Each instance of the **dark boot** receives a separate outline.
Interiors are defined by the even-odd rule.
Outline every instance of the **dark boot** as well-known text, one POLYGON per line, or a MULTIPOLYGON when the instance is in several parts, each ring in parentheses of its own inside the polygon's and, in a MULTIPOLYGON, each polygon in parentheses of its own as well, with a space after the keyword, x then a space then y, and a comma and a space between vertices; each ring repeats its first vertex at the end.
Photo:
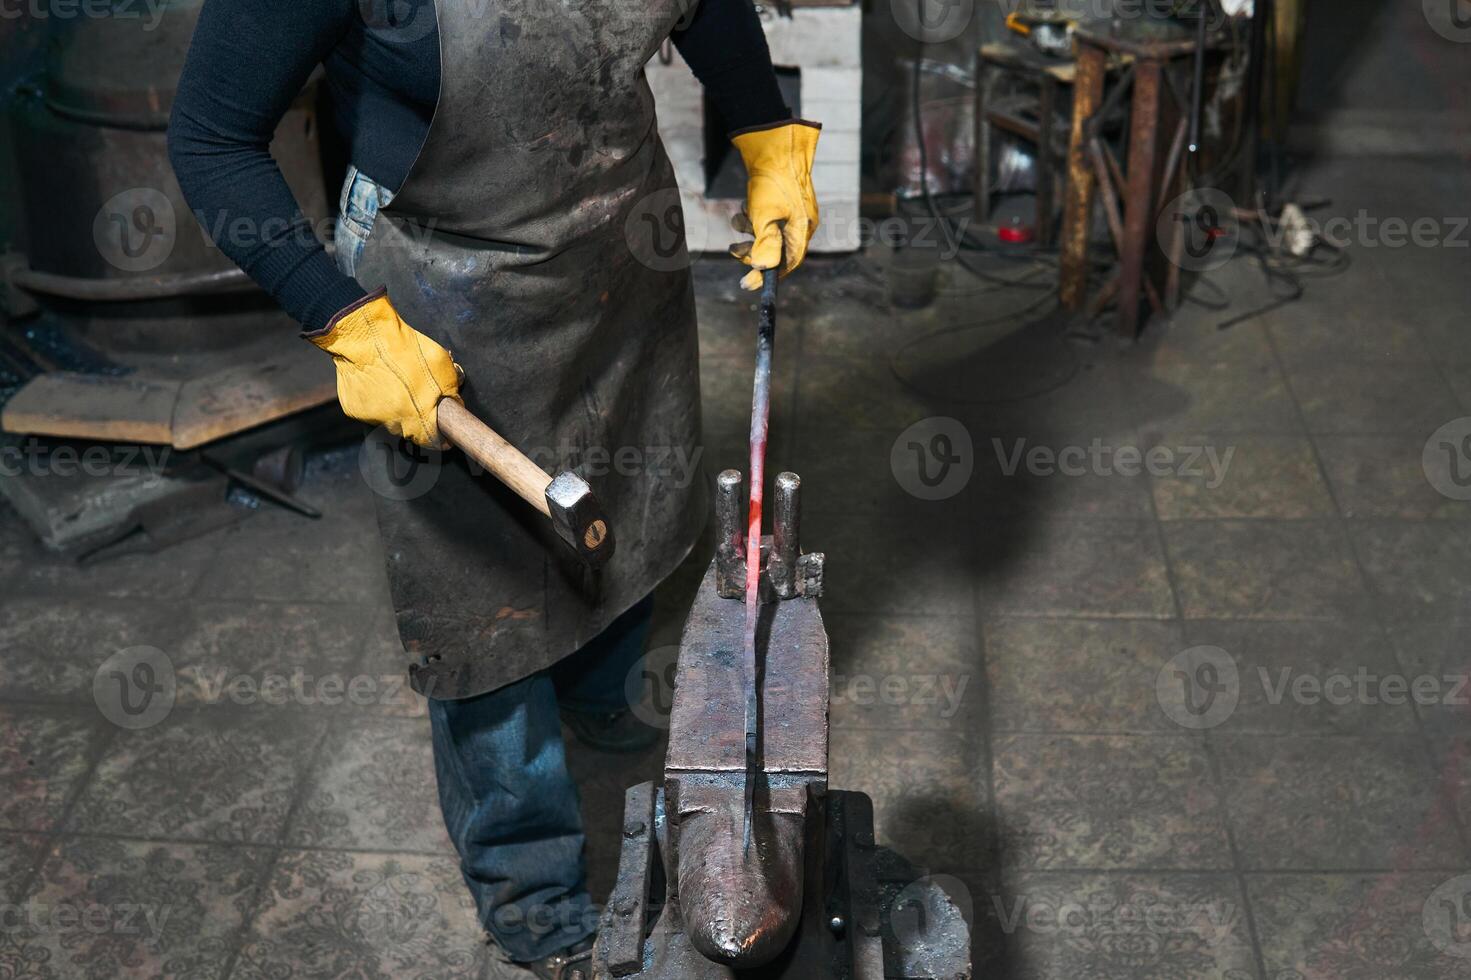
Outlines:
POLYGON ((593 940, 589 938, 568 949, 533 962, 518 965, 529 971, 540 980, 592 980, 592 952, 593 940))
POLYGON ((589 713, 565 710, 562 713, 563 720, 580 742, 597 750, 612 753, 634 753, 646 750, 656 744, 659 738, 658 730, 644 722, 631 709, 612 713, 589 713))

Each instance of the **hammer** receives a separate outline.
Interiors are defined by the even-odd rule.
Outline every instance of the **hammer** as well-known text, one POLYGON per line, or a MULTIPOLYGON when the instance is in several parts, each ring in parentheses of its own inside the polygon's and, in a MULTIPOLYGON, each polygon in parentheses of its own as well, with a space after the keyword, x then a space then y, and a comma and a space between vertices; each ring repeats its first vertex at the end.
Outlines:
POLYGON ((496 477, 519 496, 549 518, 555 531, 590 568, 601 568, 614 553, 614 537, 605 513, 586 481, 568 470, 552 477, 457 401, 445 397, 437 405, 437 423, 441 435, 496 477))

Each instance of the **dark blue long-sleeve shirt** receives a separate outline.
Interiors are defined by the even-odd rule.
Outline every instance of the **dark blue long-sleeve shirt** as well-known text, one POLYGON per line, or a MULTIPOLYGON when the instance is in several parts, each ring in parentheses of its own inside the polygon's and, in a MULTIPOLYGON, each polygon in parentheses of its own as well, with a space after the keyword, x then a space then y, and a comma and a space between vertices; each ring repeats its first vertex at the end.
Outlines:
MULTIPOLYGON (((317 65, 322 64, 333 116, 354 165, 378 183, 395 191, 403 183, 427 133, 439 92, 439 45, 432 0, 210 0, 204 4, 179 86, 169 130, 170 159, 187 200, 207 231, 242 226, 261 230, 259 235, 221 237, 216 244, 309 330, 324 327, 334 313, 365 295, 361 287, 338 269, 312 231, 267 149, 279 120, 317 65)), ((698 8, 672 37, 732 130, 782 120, 790 114, 780 93, 761 26, 750 0, 700 0, 698 8)))

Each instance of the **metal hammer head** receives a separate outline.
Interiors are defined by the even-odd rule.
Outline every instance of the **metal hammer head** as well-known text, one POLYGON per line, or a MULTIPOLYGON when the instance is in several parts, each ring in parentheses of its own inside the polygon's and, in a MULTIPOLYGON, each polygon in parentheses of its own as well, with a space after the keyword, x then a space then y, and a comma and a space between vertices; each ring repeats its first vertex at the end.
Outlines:
POLYGON ((614 538, 611 526, 589 485, 582 478, 565 470, 554 477, 545 492, 552 524, 559 536, 592 568, 599 568, 610 559, 614 551, 614 538))

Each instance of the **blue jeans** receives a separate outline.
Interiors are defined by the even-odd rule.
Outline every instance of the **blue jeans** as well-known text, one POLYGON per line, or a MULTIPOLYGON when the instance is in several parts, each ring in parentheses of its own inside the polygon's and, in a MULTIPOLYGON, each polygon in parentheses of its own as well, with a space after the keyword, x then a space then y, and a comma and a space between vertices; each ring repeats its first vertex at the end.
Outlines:
POLYGON ((361 172, 354 166, 350 166, 340 191, 338 217, 334 234, 335 258, 339 269, 348 276, 355 276, 355 270, 380 208, 388 205, 394 197, 393 192, 361 172))
POLYGON ((549 670, 484 695, 459 701, 432 700, 428 703, 441 808, 484 927, 513 961, 529 962, 565 949, 596 932, 597 914, 586 887, 583 830, 577 789, 568 771, 559 718, 559 707, 598 714, 627 710, 626 680, 642 660, 653 604, 648 597, 613 622, 602 634, 549 670))

